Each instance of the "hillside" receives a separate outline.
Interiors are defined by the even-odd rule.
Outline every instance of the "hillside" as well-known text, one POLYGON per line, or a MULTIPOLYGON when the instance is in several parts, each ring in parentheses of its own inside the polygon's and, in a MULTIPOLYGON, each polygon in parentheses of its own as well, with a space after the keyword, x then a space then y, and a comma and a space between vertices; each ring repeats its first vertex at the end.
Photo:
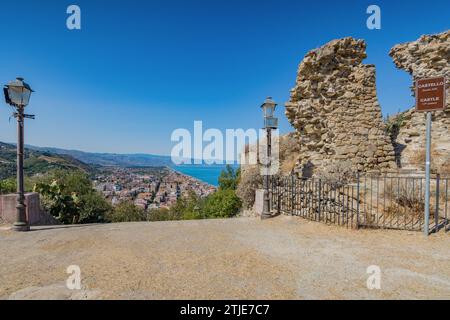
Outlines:
MULTIPOLYGON (((78 169, 87 172, 92 172, 94 168, 68 155, 59 155, 54 153, 34 150, 27 148, 25 150, 25 157, 24 166, 26 175, 33 175, 47 172, 53 169, 78 169)), ((16 146, 11 144, 0 142, 0 180, 14 176, 16 173, 16 146)))
POLYGON ((103 153, 93 153, 74 150, 70 150, 57 148, 45 147, 27 146, 27 148, 42 152, 49 152, 63 156, 69 156, 74 158, 87 164, 105 166, 134 167, 156 167, 171 166, 172 164, 170 156, 163 156, 147 154, 125 154, 103 153))

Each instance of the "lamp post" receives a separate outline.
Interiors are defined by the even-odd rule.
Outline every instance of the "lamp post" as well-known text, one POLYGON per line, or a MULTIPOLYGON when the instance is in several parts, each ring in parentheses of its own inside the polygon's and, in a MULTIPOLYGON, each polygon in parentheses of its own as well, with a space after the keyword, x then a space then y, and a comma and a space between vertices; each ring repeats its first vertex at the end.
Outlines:
POLYGON ((24 123, 24 118, 34 119, 34 115, 26 115, 24 112, 25 107, 28 105, 32 92, 34 92, 28 84, 23 81, 23 78, 18 78, 4 87, 4 92, 6 103, 7 103, 16 109, 14 116, 17 120, 18 127, 17 128, 18 137, 17 150, 17 203, 16 207, 17 211, 16 216, 16 220, 13 226, 13 230, 18 231, 29 231, 30 227, 27 220, 24 189, 24 123))
POLYGON ((267 146, 266 151, 266 161, 264 161, 264 166, 263 187, 264 191, 263 202, 263 211, 260 219, 267 219, 271 217, 270 202, 269 179, 269 172, 271 165, 271 158, 272 156, 271 147, 272 130, 277 129, 278 125, 278 118, 274 117, 274 113, 277 105, 272 99, 271 97, 268 97, 262 105, 261 108, 263 110, 264 122, 264 128, 266 131, 267 146))

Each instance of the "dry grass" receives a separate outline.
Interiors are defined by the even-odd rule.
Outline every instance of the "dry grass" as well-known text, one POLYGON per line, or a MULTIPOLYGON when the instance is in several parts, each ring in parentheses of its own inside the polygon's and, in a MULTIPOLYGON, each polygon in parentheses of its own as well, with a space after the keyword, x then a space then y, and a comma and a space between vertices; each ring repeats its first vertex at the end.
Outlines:
POLYGON ((415 186, 413 180, 405 179, 391 181, 384 186, 384 197, 390 199, 390 203, 385 210, 385 214, 390 215, 407 215, 413 217, 418 217, 423 214, 425 203, 425 198, 420 189, 415 186))
MULTIPOLYGON (((431 169, 432 173, 437 173, 446 174, 450 173, 450 159, 447 154, 443 154, 435 149, 433 144, 431 147, 431 169), (439 159, 446 159, 443 161, 439 161, 439 159)), ((412 164, 425 171, 426 155, 426 148, 420 148, 410 159, 412 164)))
POLYGON ((340 162, 335 162, 325 167, 320 169, 316 171, 316 176, 326 183, 334 187, 334 188, 338 188, 346 185, 355 180, 355 173, 353 169, 351 161, 338 161, 340 162))
POLYGON ((236 192, 238 196, 242 201, 243 205, 245 209, 250 209, 254 205, 255 199, 255 194, 256 190, 262 188, 262 179, 259 168, 256 164, 256 166, 250 166, 242 167, 241 175, 239 183, 236 192))
POLYGON ((281 137, 279 145, 280 149, 279 155, 280 157, 280 170, 283 175, 291 174, 295 169, 299 159, 299 155, 301 155, 300 148, 298 140, 294 134, 288 134, 281 137))

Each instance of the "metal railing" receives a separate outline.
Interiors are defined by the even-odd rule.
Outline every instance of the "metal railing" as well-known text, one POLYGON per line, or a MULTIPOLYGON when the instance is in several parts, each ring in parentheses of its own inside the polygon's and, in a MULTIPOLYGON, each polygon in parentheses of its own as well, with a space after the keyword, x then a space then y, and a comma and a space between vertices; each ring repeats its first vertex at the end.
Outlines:
MULTIPOLYGON (((421 176, 390 174, 361 176, 357 174, 354 179, 347 181, 329 181, 321 179, 304 179, 293 176, 278 178, 273 177, 271 181, 271 204, 272 210, 278 213, 299 216, 310 220, 354 228, 377 228, 421 231, 424 225, 425 191, 425 177, 421 176)), ((448 232, 449 222, 449 178, 436 175, 431 178, 430 221, 430 231, 436 232, 442 229, 448 232)))

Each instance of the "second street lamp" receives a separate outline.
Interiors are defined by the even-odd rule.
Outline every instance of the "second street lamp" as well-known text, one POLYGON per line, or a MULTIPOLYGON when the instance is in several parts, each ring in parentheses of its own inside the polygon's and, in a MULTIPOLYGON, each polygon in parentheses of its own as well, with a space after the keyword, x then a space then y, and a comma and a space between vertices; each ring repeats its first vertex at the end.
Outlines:
POLYGON ((26 210, 24 188, 24 119, 29 118, 34 119, 34 116, 25 114, 24 109, 28 104, 33 91, 29 85, 25 83, 23 78, 18 78, 4 87, 4 92, 6 103, 7 103, 16 109, 14 116, 17 120, 18 127, 17 128, 18 135, 17 152, 17 191, 16 220, 13 226, 13 230, 18 231, 29 231, 30 228, 26 214, 26 210))
POLYGON ((267 146, 266 149, 266 158, 264 162, 263 190, 264 188, 263 211, 261 217, 262 219, 266 219, 271 217, 270 201, 269 180, 270 175, 269 171, 271 166, 272 148, 271 142, 272 136, 272 130, 277 129, 278 125, 278 118, 274 117, 275 110, 277 105, 270 96, 268 97, 262 105, 261 107, 263 111, 264 119, 264 127, 266 131, 267 146))

